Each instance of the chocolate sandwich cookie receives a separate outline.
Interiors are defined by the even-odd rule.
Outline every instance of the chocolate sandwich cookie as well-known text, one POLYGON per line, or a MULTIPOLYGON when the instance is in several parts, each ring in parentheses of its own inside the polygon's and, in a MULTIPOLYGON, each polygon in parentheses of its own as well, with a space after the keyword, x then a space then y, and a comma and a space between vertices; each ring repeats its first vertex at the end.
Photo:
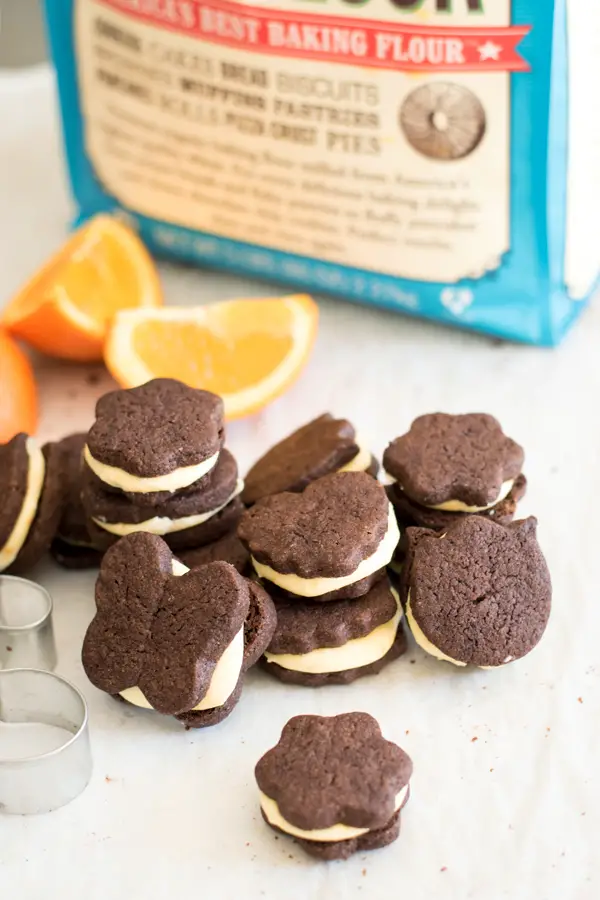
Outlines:
POLYGON ((406 641, 401 622, 403 616, 399 596, 386 579, 382 579, 364 596, 357 599, 318 603, 272 595, 277 613, 277 627, 263 658, 263 665, 267 672, 284 682, 314 687, 330 684, 348 684, 363 676, 376 674, 405 651, 406 641))
POLYGON ((311 855, 324 860, 345 860, 354 853, 386 846, 398 837, 400 829, 400 812, 408 798, 412 764, 410 757, 397 745, 384 739, 377 721, 366 713, 354 712, 331 717, 305 715, 293 717, 283 729, 279 742, 260 759, 255 770, 263 817, 274 830, 292 836, 311 855))
POLYGON ((71 435, 60 441, 58 445, 62 452, 62 476, 65 495, 65 504, 57 532, 50 549, 53 559, 66 569, 85 569, 99 566, 103 554, 94 549, 87 525, 87 518, 81 500, 83 462, 82 457, 87 435, 81 433, 71 435))
POLYGON ((265 651, 275 627, 275 611, 268 595, 258 586, 244 578, 228 563, 215 562, 191 571, 174 558, 166 543, 158 536, 137 532, 122 539, 105 554, 96 586, 96 614, 85 636, 82 654, 84 668, 91 682, 100 689, 112 695, 119 695, 131 704, 176 717, 188 727, 200 728, 215 724, 228 716, 240 697, 244 672, 265 651))
POLYGON ((23 574, 39 561, 50 545, 61 517, 64 503, 64 494, 61 475, 62 465, 62 454, 58 444, 48 444, 42 450, 34 439, 24 434, 19 434, 6 444, 0 446, 0 491, 3 506, 0 518, 0 572, 23 574))
POLYGON ((86 463, 103 484, 106 491, 120 491, 138 498, 146 494, 148 503, 162 503, 169 495, 196 485, 211 472, 217 463, 224 442, 223 403, 218 395, 189 387, 178 381, 166 378, 153 380, 137 388, 111 392, 99 399, 96 408, 96 420, 88 435, 84 456, 86 463))
POLYGON ((533 517, 504 526, 482 517, 466 516, 442 533, 412 528, 407 530, 408 551, 401 579, 401 593, 406 606, 407 621, 417 643, 430 655, 458 666, 474 665, 484 668, 495 668, 523 657, 535 647, 544 633, 551 610, 551 582, 547 565, 536 538, 537 522, 533 517))
POLYGON ((215 561, 224 561, 233 565, 240 574, 247 575, 252 568, 250 564, 250 554, 237 535, 237 529, 233 529, 218 540, 204 546, 178 552, 178 558, 189 568, 194 568, 215 561))
POLYGON ((300 494, 288 492, 264 498, 244 513, 238 529, 239 538, 250 550, 253 566, 258 576, 289 594, 320 601, 355 598, 364 595, 379 578, 392 557, 399 540, 399 532, 394 512, 383 487, 364 472, 342 472, 326 476, 311 484, 300 494))
POLYGON ((335 419, 329 414, 324 414, 300 428, 270 449, 250 470, 245 480, 243 500, 246 505, 250 506, 264 497, 284 492, 302 492, 309 484, 326 475, 339 471, 364 471, 376 478, 379 467, 378 463, 366 446, 362 445, 357 436, 353 425, 346 419, 335 419))
POLYGON ((525 493, 526 481, 521 472, 524 459, 523 449, 511 439, 505 436, 497 420, 486 414, 449 415, 438 413, 420 417, 414 421, 409 432, 393 441, 384 452, 384 468, 392 480, 388 493, 398 513, 399 522, 433 528, 444 528, 451 524, 457 514, 481 514, 505 523, 511 520, 518 501, 525 493))
POLYGON ((243 487, 234 457, 226 450, 222 450, 208 486, 202 490, 173 494, 160 505, 146 505, 141 496, 135 504, 122 494, 110 493, 103 488, 97 477, 88 471, 84 472, 82 498, 85 511, 89 521, 88 527, 94 544, 99 550, 104 550, 116 542, 119 538, 137 531, 144 531, 162 536, 172 548, 177 550, 197 547, 216 540, 236 526, 243 509, 239 496, 243 487))

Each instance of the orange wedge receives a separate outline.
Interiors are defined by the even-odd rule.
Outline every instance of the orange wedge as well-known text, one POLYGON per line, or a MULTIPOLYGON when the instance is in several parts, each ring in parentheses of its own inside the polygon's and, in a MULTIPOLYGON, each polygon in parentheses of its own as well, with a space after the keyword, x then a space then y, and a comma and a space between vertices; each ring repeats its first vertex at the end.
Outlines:
POLYGON ((19 347, 4 331, 0 328, 0 443, 5 443, 21 431, 31 435, 35 433, 37 425, 37 392, 32 368, 28 358, 19 347))
POLYGON ((4 314, 3 324, 12 333, 46 354, 75 361, 101 361, 108 326, 116 312, 125 308, 156 307, 162 303, 162 293, 155 265, 144 245, 134 232, 116 219, 106 215, 99 215, 77 230, 58 253, 45 264, 8 305, 4 314))
POLYGON ((173 377, 193 386, 212 391, 223 396, 227 418, 232 419, 247 415, 261 408, 285 391, 301 372, 313 347, 318 321, 318 307, 309 296, 295 295, 273 299, 241 299, 200 307, 127 310, 117 314, 106 343, 105 360, 108 368, 121 387, 135 387, 157 377, 173 377))

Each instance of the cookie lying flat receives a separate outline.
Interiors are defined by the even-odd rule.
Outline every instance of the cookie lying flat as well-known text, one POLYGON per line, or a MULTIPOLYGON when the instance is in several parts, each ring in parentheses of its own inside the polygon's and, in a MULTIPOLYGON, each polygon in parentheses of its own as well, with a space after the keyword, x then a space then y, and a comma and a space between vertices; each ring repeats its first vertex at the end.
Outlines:
POLYGON ((62 477, 65 494, 65 504, 55 537, 50 548, 53 558, 63 567, 69 569, 85 569, 99 566, 103 554, 93 548, 87 525, 87 518, 81 501, 82 479, 82 456, 87 434, 82 433, 70 435, 57 443, 62 453, 62 477))
POLYGON ((89 529, 95 545, 100 549, 106 549, 122 537, 137 531, 143 531, 164 537, 173 549, 192 548, 217 539, 235 526, 243 509, 240 501, 235 502, 244 485, 238 478, 237 465, 232 455, 226 450, 222 450, 211 480, 203 490, 193 491, 172 495, 160 505, 146 505, 142 497, 134 504, 125 495, 107 492, 97 477, 88 470, 83 477, 82 501, 89 520, 89 529))
POLYGON ((404 652, 406 644, 401 622, 403 613, 399 598, 386 579, 382 579, 366 594, 358 599, 318 603, 286 598, 273 594, 277 615, 277 627, 263 659, 264 669, 281 681, 315 687, 328 684, 347 684, 365 675, 375 674, 404 652))
POLYGON ((275 625, 274 606, 264 591, 244 578, 231 566, 223 562, 215 562, 191 571, 175 559, 165 542, 157 536, 137 533, 124 538, 105 554, 96 586, 97 613, 85 636, 82 654, 84 668, 91 682, 100 689, 138 706, 178 717, 189 727, 204 727, 222 720, 231 712, 239 698, 244 671, 260 656, 270 641, 275 625))
POLYGON ((207 475, 215 466, 224 442, 223 403, 220 397, 208 392, 191 388, 174 379, 155 379, 137 388, 111 392, 99 399, 96 408, 96 420, 88 435, 84 456, 87 464, 108 490, 116 490, 135 495, 162 492, 170 494, 187 488, 207 475))
POLYGON ((358 441, 354 427, 348 420, 334 418, 329 414, 324 414, 300 428, 270 449, 250 470, 246 476, 243 500, 246 505, 250 506, 262 498, 284 492, 302 492, 309 484, 326 475, 339 471, 364 471, 376 477, 379 466, 369 450, 358 441))
POLYGON ((260 759, 255 770, 263 816, 271 827, 293 837, 310 854, 324 860, 346 859, 353 853, 385 846, 397 838, 400 830, 400 811, 408 799, 412 762, 401 748, 383 738, 378 723, 369 714, 356 712, 330 717, 307 715, 293 717, 284 727, 279 743, 260 759))
POLYGON ((441 534, 422 529, 407 529, 408 549, 401 580, 408 624, 417 643, 431 656, 462 666, 497 667, 523 657, 535 647, 543 635, 549 618, 551 605, 551 583, 547 565, 536 538, 537 520, 531 518, 503 526, 482 517, 467 516, 441 534))
POLYGON ((497 506, 511 494, 523 465, 524 453, 521 447, 503 433, 499 423, 491 416, 484 414, 450 415, 438 413, 420 417, 414 421, 409 432, 393 441, 384 452, 384 468, 407 498, 420 506, 439 511, 470 513, 482 512, 497 506))
POLYGON ((343 472, 326 476, 310 485, 300 494, 289 492, 265 498, 244 513, 238 531, 240 539, 249 548, 256 574, 290 594, 322 601, 354 598, 366 593, 379 577, 382 570, 389 562, 399 541, 399 533, 394 512, 383 487, 364 472, 343 472))
POLYGON ((22 574, 37 563, 48 549, 55 534, 64 507, 64 492, 61 479, 62 453, 57 444, 48 444, 42 450, 35 440, 24 434, 19 434, 6 444, 0 446, 0 495, 2 499, 2 513, 0 517, 0 572, 22 574))
POLYGON ((239 539, 235 528, 216 541, 201 547, 179 552, 177 557, 189 568, 194 568, 215 561, 224 561, 233 565, 240 574, 248 574, 251 569, 249 552, 239 539))

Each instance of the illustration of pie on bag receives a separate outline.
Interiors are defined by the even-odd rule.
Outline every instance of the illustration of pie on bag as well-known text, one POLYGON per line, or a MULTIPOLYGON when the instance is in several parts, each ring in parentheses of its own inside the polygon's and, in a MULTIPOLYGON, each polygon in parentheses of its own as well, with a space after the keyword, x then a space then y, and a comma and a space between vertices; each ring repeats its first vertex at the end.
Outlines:
POLYGON ((486 118, 484 108, 475 94, 461 85, 445 82, 425 83, 409 93, 402 105, 400 113, 400 124, 406 138, 413 148, 427 157, 448 161, 461 159, 471 154, 480 145, 486 130, 486 118))

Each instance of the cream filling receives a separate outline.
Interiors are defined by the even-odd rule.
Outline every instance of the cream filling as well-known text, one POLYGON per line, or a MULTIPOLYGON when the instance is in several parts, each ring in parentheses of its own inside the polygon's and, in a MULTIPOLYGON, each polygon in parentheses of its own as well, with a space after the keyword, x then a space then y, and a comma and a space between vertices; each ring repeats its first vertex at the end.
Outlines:
POLYGON ((394 643, 402 616, 402 610, 398 594, 394 589, 390 588, 397 605, 397 611, 393 618, 377 627, 370 633, 360 638, 353 639, 338 647, 326 648, 319 648, 305 654, 273 654, 266 652, 265 657, 268 663, 275 663, 285 669, 310 674, 329 674, 367 666, 383 658, 389 651, 394 643))
MULTIPOLYGON (((359 837, 369 832, 371 829, 348 826, 340 823, 327 828, 310 830, 303 830, 288 822, 282 815, 276 802, 259 790, 260 805, 269 823, 292 836, 307 840, 322 842, 337 842, 359 837)), ((396 796, 394 814, 402 807, 408 791, 408 784, 396 796)))
POLYGON ((91 521, 104 530, 119 537, 138 532, 143 532, 155 535, 163 536, 195 527, 204 523, 219 513, 237 496, 241 493, 244 487, 244 482, 238 478, 235 490, 227 500, 217 508, 201 514, 173 519, 166 517, 155 517, 137 524, 131 523, 109 523, 93 516, 91 521))
MULTIPOLYGON (((505 499, 510 494, 515 482, 514 478, 503 483, 496 499, 486 506, 470 506, 459 500, 455 499, 451 499, 440 504, 434 505, 421 503, 425 508, 442 511, 470 513, 476 513, 485 511, 492 508, 505 499)), ((390 484, 398 484, 400 490, 404 490, 401 484, 392 476, 386 472, 386 482, 390 484)))
POLYGON ((28 469, 26 490, 21 509, 6 543, 0 549, 0 572, 12 565, 20 552, 27 539, 33 521, 36 515, 45 477, 46 467, 45 459, 41 449, 33 438, 28 438, 26 442, 26 449, 28 456, 28 469))
MULTIPOLYGON (((244 653, 244 628, 242 627, 228 646, 219 660, 215 668, 206 694, 199 704, 189 711, 200 711, 210 709, 224 705, 234 691, 238 682, 242 668, 244 653)), ((130 703, 140 708, 149 709, 153 708, 139 687, 133 687, 120 692, 121 696, 130 703)), ((172 566, 173 575, 181 576, 190 571, 180 560, 173 559, 172 566)))
POLYGON ((252 563, 257 574, 289 592, 304 597, 317 597, 353 584, 369 576, 387 565, 392 558, 400 539, 400 535, 393 507, 389 504, 388 519, 388 527, 386 533, 375 552, 369 557, 361 562, 356 570, 348 576, 339 577, 305 578, 292 574, 282 574, 267 565, 262 564, 252 557, 252 563))
POLYGON ((179 468, 165 475, 149 477, 143 477, 135 476, 119 468, 105 464, 95 459, 86 444, 83 453, 86 463, 102 482, 125 492, 147 493, 167 491, 171 493, 182 489, 191 485, 212 470, 218 461, 219 453, 195 465, 179 468))
POLYGON ((372 461, 372 453, 368 448, 357 441, 359 448, 357 455, 337 471, 342 472, 350 472, 365 471, 370 468, 372 461))
MULTIPOLYGON (((416 642, 425 652, 441 661, 446 661, 460 667, 465 667, 469 664, 454 659, 445 654, 430 641, 425 635, 415 619, 411 608, 410 589, 407 596, 406 615, 408 624, 412 634, 416 642)), ((499 666, 477 666, 483 670, 490 670, 502 667, 512 661, 513 657, 509 655, 499 666)))

